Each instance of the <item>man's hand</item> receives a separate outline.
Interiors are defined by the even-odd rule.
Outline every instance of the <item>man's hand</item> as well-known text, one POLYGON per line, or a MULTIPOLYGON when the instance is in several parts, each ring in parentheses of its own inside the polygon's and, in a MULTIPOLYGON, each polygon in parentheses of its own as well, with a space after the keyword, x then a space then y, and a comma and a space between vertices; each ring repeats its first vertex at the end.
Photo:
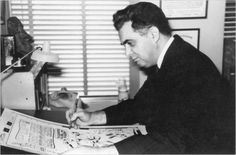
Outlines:
POLYGON ((67 111, 66 112, 66 117, 68 124, 70 124, 73 126, 71 127, 76 127, 77 125, 80 126, 92 125, 93 123, 91 121, 91 117, 92 113, 90 112, 88 112, 83 109, 78 108, 77 110, 76 108, 76 112, 74 109, 70 109, 67 111))
POLYGON ((99 125, 106 124, 106 115, 104 111, 89 112, 83 109, 78 108, 75 113, 74 109, 70 109, 67 111, 66 112, 66 118, 68 122, 68 123, 72 125, 72 127, 76 127, 92 125, 99 125))

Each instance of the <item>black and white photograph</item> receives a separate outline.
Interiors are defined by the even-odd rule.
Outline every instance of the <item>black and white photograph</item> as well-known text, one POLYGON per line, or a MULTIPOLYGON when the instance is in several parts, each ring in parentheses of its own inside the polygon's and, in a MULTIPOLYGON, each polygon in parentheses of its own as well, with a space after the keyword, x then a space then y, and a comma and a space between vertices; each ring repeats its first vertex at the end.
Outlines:
POLYGON ((183 18, 187 19, 200 18, 206 18, 207 16, 207 10, 208 0, 162 0, 161 7, 164 13, 166 14, 167 18, 175 19, 179 19, 183 18))
POLYGON ((14 36, 10 35, 1 35, 1 56, 3 56, 2 60, 3 58, 4 60, 2 61, 4 61, 6 66, 8 66, 12 64, 13 62, 13 58, 15 54, 15 40, 14 36))
POLYGON ((177 34, 186 41, 192 45, 196 48, 199 49, 199 45, 200 47, 199 43, 200 33, 200 29, 196 28, 192 28, 190 29, 174 29, 172 30, 173 34, 177 34))
POLYGON ((0 105, 1 109, 0 122, 0 150, 2 154, 39 154, 82 155, 87 154, 91 155, 166 154, 236 154, 235 131, 235 71, 236 9, 235 0, 1 0, 1 62, 0 105))

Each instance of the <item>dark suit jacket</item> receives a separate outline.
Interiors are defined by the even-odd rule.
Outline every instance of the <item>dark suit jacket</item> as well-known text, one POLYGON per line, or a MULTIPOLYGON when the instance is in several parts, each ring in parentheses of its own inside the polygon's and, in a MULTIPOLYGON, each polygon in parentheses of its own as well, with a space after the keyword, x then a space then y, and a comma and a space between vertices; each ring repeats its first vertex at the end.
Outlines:
MULTIPOLYGON (((120 153, 215 153, 219 151, 226 153, 229 149, 223 146, 221 136, 229 133, 224 130, 228 124, 226 117, 229 112, 228 109, 224 112, 227 106, 225 96, 227 93, 227 87, 223 87, 222 79, 220 74, 211 60, 205 55, 175 34, 174 40, 168 49, 164 58, 161 68, 157 70, 157 66, 153 66, 147 69, 148 78, 133 99, 125 101, 115 106, 105 109, 107 117, 108 124, 125 124, 140 123, 147 126, 148 136, 135 136, 119 143, 115 144, 120 153)), ((233 143, 232 138, 230 143, 233 143)))

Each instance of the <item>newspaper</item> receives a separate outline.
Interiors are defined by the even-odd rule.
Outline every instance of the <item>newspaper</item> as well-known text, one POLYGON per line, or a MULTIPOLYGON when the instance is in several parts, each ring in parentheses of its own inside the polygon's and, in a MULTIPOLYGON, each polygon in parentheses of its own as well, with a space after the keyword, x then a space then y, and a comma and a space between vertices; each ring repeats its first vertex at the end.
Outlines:
POLYGON ((41 154, 59 154, 80 146, 101 147, 106 147, 139 133, 146 134, 145 126, 138 125, 124 126, 96 126, 86 127, 78 129, 73 129, 68 128, 68 125, 49 121, 43 120, 8 109, 5 108, 0 119, 0 145, 4 146, 18 149, 23 150, 29 152, 41 154))

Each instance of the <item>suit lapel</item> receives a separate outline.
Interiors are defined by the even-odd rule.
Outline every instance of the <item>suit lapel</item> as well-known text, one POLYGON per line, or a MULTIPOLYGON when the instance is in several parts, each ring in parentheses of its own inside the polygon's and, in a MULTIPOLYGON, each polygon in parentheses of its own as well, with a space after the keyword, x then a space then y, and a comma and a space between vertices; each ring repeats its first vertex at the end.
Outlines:
POLYGON ((178 55, 179 52, 178 52, 183 42, 182 38, 177 35, 174 35, 174 39, 169 48, 168 48, 163 60, 162 65, 160 69, 161 70, 165 68, 166 68, 166 67, 171 59, 175 59, 175 56, 178 55))

